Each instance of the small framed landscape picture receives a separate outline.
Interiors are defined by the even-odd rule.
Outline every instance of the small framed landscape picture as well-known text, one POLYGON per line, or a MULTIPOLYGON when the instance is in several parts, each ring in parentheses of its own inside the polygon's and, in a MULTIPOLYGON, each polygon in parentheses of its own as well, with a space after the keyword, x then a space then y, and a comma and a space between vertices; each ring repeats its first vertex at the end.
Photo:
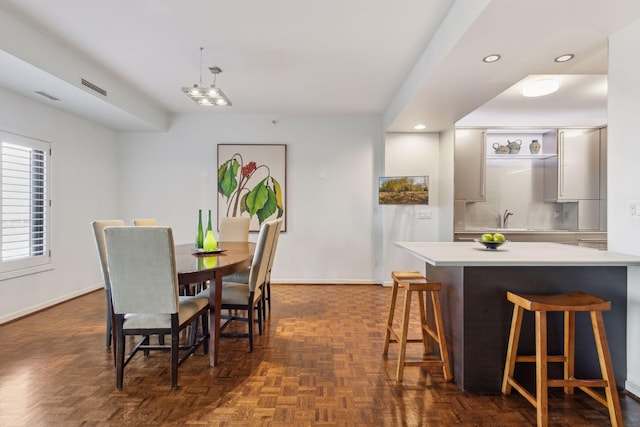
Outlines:
POLYGON ((379 177, 379 205, 385 205, 404 204, 413 205, 415 204, 428 205, 429 199, 429 187, 428 189, 429 180, 429 176, 400 176, 396 177, 379 177))

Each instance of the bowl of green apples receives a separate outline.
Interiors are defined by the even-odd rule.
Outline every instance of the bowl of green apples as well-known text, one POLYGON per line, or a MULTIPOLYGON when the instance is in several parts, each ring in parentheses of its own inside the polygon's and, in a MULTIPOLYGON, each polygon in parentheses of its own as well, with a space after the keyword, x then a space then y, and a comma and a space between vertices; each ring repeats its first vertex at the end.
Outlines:
POLYGON ((477 242, 484 246, 488 250, 495 250, 502 245, 508 242, 505 238, 503 234, 499 233, 492 234, 488 233, 484 233, 479 239, 473 239, 477 242))

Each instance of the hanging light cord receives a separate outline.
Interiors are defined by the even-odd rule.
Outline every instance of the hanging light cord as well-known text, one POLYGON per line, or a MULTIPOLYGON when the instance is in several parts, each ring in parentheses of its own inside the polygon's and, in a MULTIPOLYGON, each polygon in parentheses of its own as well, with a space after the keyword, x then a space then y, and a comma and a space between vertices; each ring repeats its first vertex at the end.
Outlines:
POLYGON ((202 71, 203 53, 203 47, 200 47, 200 66, 199 71, 200 75, 200 79, 199 81, 201 87, 202 85, 202 71))

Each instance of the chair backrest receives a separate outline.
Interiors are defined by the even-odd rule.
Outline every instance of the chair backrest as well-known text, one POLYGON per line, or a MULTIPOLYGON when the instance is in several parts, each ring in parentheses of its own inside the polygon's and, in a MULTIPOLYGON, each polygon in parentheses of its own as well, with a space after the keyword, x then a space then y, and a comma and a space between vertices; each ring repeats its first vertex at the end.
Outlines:
POLYGON ((228 241, 231 242, 237 241, 242 242, 247 242, 249 239, 249 231, 250 217, 222 217, 220 221, 220 231, 218 240, 222 242, 228 241))
POLYGON ((248 285, 250 290, 254 291, 257 287, 262 285, 265 281, 268 268, 268 263, 273 243, 273 238, 277 228, 277 221, 269 221, 262 224, 258 237, 249 275, 248 285))
POLYGON ((134 219, 132 223, 136 226, 158 226, 158 222, 153 218, 143 218, 139 219, 134 219))
POLYGON ((98 220, 91 223, 94 233, 95 240, 100 261, 104 284, 105 289, 111 289, 109 272, 107 263, 107 259, 104 235, 104 228, 110 226, 124 226, 125 224, 123 220, 98 220))
POLYGON ((175 250, 172 231, 170 227, 125 227, 107 227, 104 231, 109 270, 111 279, 113 308, 115 314, 132 313, 178 313, 178 281, 175 256, 175 250))
POLYGON ((276 230, 273 237, 273 241, 270 253, 266 275, 266 282, 270 282, 271 277, 271 272, 273 265, 274 260, 278 242, 281 228, 283 223, 283 218, 276 219, 276 230))

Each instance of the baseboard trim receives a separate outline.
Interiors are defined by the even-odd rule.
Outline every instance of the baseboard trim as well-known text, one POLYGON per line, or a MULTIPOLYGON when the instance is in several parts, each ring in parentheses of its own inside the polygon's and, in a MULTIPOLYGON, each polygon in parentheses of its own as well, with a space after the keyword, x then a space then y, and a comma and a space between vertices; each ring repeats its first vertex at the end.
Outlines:
POLYGON ((25 317, 56 305, 103 288, 103 284, 100 284, 71 293, 59 297, 19 311, 0 317, 0 325, 25 317))
POLYGON ((275 285, 280 284, 285 284, 290 285, 290 284, 313 285, 346 285, 344 284, 353 285, 381 285, 381 282, 373 282, 370 280, 341 280, 337 281, 333 280, 315 280, 311 281, 307 280, 278 280, 270 282, 275 285))
POLYGON ((625 383, 625 389, 628 393, 632 394, 635 398, 639 398, 640 400, 640 386, 636 384, 635 385, 632 381, 626 380, 625 383))

